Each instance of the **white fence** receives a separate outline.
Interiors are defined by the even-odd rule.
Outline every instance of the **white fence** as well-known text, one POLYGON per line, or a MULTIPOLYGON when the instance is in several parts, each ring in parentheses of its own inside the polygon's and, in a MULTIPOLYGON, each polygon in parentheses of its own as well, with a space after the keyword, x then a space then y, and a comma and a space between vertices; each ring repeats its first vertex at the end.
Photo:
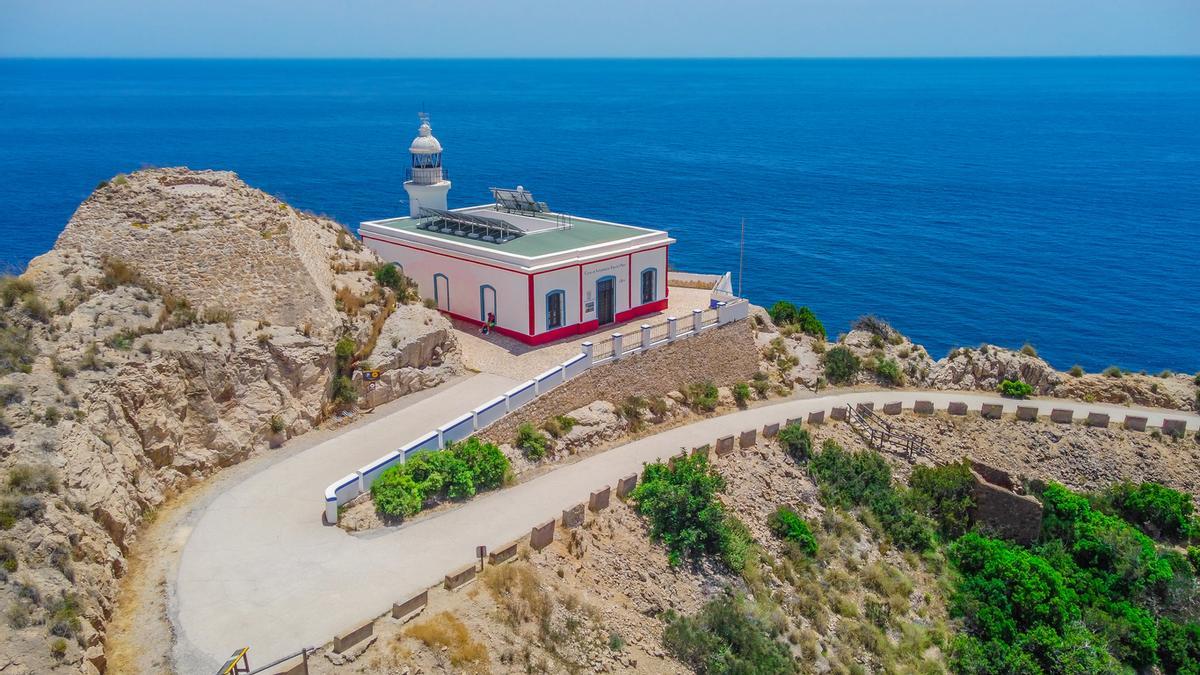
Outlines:
POLYGON ((325 491, 325 517, 330 524, 337 522, 339 507, 367 491, 383 471, 420 452, 445 448, 448 444, 460 441, 532 401, 538 396, 579 375, 594 366, 625 358, 633 354, 694 335, 707 329, 748 318, 749 301, 740 299, 730 303, 722 303, 714 310, 693 310, 693 316, 682 324, 673 316, 654 326, 642 324, 639 332, 628 335, 614 333, 606 350, 597 352, 592 342, 584 342, 582 353, 462 415, 329 485, 325 491), (593 353, 604 355, 593 359, 593 353), (665 325, 667 330, 654 330, 665 325))

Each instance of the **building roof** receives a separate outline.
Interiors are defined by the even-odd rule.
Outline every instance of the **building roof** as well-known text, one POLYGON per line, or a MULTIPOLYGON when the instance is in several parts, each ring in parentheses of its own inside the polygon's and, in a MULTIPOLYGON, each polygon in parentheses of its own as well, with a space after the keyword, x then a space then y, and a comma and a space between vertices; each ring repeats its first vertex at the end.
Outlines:
POLYGON ((658 240, 662 243, 672 243, 664 231, 626 225, 550 212, 534 213, 515 213, 499 209, 493 204, 452 210, 453 212, 503 221, 521 230, 522 235, 500 243, 422 228, 437 216, 417 218, 406 217, 364 222, 361 230, 381 234, 409 235, 404 239, 429 238, 459 247, 465 246, 478 250, 485 255, 487 251, 493 251, 506 257, 533 258, 577 251, 584 248, 635 239, 658 240))

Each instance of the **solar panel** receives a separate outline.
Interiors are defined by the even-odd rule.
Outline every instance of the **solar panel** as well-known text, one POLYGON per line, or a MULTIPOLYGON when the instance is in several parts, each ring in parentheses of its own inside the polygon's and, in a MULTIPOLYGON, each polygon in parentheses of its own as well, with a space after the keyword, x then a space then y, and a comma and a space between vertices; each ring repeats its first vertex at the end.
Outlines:
POLYGON ((515 189, 499 188, 491 188, 497 209, 523 213, 544 213, 549 211, 547 204, 543 202, 538 202, 534 200, 532 193, 519 186, 515 189))
POLYGON ((472 239, 501 243, 520 237, 525 233, 510 223, 498 219, 457 212, 421 207, 421 217, 430 219, 419 226, 420 228, 472 239))

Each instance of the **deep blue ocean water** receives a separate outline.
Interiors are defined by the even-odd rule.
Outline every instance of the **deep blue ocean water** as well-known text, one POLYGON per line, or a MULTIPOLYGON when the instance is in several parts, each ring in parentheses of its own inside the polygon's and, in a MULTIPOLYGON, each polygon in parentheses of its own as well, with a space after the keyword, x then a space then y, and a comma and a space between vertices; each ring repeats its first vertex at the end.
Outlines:
POLYGON ((954 346, 989 342, 1016 347, 1028 340, 1057 367, 1200 370, 1200 59, 933 60, 291 61, 0 61, 0 264, 18 269, 51 246, 75 207, 101 179, 149 165, 232 169, 256 187, 346 223, 404 213, 402 179, 418 110, 429 110, 452 179, 451 206, 487 202, 489 186, 524 185, 557 211, 670 229, 679 242, 672 252, 672 266, 691 271, 737 271, 739 220, 746 219, 745 294, 761 305, 783 297, 813 307, 834 335, 863 313, 880 314, 939 357, 954 346))

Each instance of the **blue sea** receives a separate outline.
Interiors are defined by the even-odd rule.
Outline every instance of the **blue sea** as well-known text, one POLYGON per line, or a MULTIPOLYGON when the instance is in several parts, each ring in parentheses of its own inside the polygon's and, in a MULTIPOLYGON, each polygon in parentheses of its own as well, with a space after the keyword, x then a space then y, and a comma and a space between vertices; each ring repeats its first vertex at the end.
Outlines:
POLYGON ((347 224, 404 213, 402 180, 419 110, 427 110, 445 150, 453 207, 489 201, 488 187, 523 185, 558 211, 669 229, 679 242, 672 252, 672 266, 689 271, 737 272, 740 222, 746 220, 744 293, 761 305, 783 298, 811 306, 835 335, 861 314, 879 314, 939 357, 953 347, 986 341, 1017 348, 1027 341, 1058 367, 1200 370, 1200 58, 1109 59, 224 61, 0 61, 0 265, 18 269, 50 247, 78 204, 100 180, 149 165, 233 169, 252 185, 347 224))

